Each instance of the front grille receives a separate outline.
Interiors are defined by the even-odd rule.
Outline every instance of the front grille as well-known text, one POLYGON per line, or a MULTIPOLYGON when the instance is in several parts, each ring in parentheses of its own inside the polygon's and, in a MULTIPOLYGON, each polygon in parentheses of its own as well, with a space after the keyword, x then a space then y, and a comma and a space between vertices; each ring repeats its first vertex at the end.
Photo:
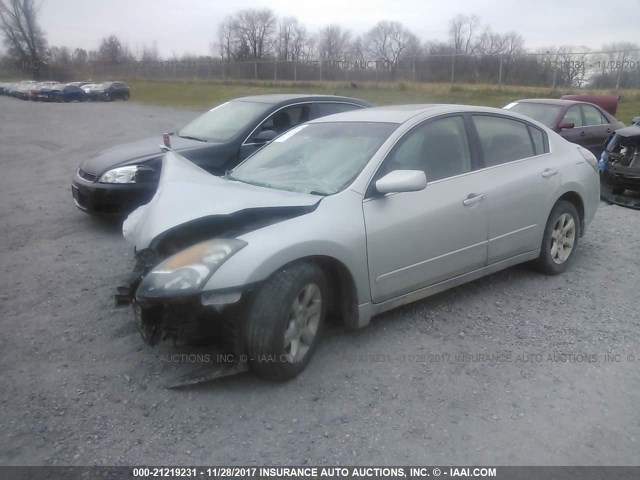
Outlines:
POLYGON ((81 169, 78 170, 78 175, 83 179, 90 182, 94 182, 96 180, 97 176, 84 171, 81 169))

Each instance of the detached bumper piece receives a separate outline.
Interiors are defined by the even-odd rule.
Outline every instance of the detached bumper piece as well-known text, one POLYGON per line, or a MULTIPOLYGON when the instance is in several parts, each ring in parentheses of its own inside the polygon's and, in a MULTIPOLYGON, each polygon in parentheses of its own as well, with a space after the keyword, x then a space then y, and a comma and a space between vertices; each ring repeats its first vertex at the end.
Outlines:
POLYGON ((627 190, 624 193, 626 194, 613 194, 610 187, 603 186, 601 188, 601 198, 610 204, 614 204, 625 207, 640 210, 640 193, 627 190))

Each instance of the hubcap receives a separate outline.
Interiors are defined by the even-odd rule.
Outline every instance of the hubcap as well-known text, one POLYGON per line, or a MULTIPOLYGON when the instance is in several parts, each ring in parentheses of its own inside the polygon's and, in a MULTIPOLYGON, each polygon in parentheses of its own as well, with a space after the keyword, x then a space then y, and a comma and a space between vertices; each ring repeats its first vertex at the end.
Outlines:
POLYGON ((557 220, 551 235, 551 257, 555 264, 562 264, 568 259, 573 249, 575 240, 576 230, 574 219, 570 214, 564 212, 557 220))
POLYGON ((322 309, 322 295, 319 286, 311 282, 302 288, 292 303, 289 314, 287 327, 284 333, 284 343, 286 358, 289 363, 295 363, 301 361, 309 350, 312 345, 318 330, 322 309))

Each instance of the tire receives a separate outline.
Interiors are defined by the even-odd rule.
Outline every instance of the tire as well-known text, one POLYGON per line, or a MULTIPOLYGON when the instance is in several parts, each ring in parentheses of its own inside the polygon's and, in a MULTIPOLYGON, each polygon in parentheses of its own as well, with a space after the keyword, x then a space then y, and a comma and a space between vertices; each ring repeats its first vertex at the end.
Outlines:
POLYGON ((129 93, 124 92, 123 97, 122 97, 124 101, 128 101, 130 96, 129 93))
POLYGON ((61 103, 63 103, 64 99, 61 95, 57 95, 56 98, 56 102, 61 103))
POLYGON ((622 187, 613 187, 611 190, 612 194, 616 195, 620 195, 623 194, 626 189, 622 187))
POLYGON ((252 299, 247 319, 246 338, 246 347, 251 369, 261 378, 276 381, 286 381, 294 378, 304 370, 317 346, 327 312, 328 294, 327 280, 320 267, 312 263, 304 262, 288 266, 272 275, 260 288, 252 299), (286 337, 292 339, 287 342, 286 337))
POLYGON ((580 222, 578 213, 574 205, 567 201, 559 200, 553 208, 550 214, 546 224, 542 242, 540 255, 536 261, 537 267, 543 272, 550 275, 556 275, 564 272, 569 267, 573 260, 578 245, 580 234, 580 222))
POLYGON ((111 102, 112 100, 112 99, 111 95, 107 93, 108 94, 104 94, 103 99, 103 101, 107 102, 111 102))

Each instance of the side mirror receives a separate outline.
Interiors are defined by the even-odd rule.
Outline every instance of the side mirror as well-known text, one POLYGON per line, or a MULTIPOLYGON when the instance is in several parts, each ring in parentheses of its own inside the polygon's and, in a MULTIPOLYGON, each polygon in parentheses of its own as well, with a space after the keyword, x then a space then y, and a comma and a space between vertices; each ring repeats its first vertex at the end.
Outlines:
POLYGON ((278 133, 272 130, 264 130, 252 139, 252 143, 259 144, 265 144, 271 141, 276 137, 278 136, 278 133))
POLYGON ((377 191, 382 194, 407 192, 411 192, 423 190, 427 185, 427 179, 424 171, 418 170, 397 170, 389 173, 375 182, 375 186, 377 191))
POLYGON ((561 122, 558 126, 558 130, 560 131, 564 129, 573 129, 575 126, 575 124, 571 122, 561 122))

